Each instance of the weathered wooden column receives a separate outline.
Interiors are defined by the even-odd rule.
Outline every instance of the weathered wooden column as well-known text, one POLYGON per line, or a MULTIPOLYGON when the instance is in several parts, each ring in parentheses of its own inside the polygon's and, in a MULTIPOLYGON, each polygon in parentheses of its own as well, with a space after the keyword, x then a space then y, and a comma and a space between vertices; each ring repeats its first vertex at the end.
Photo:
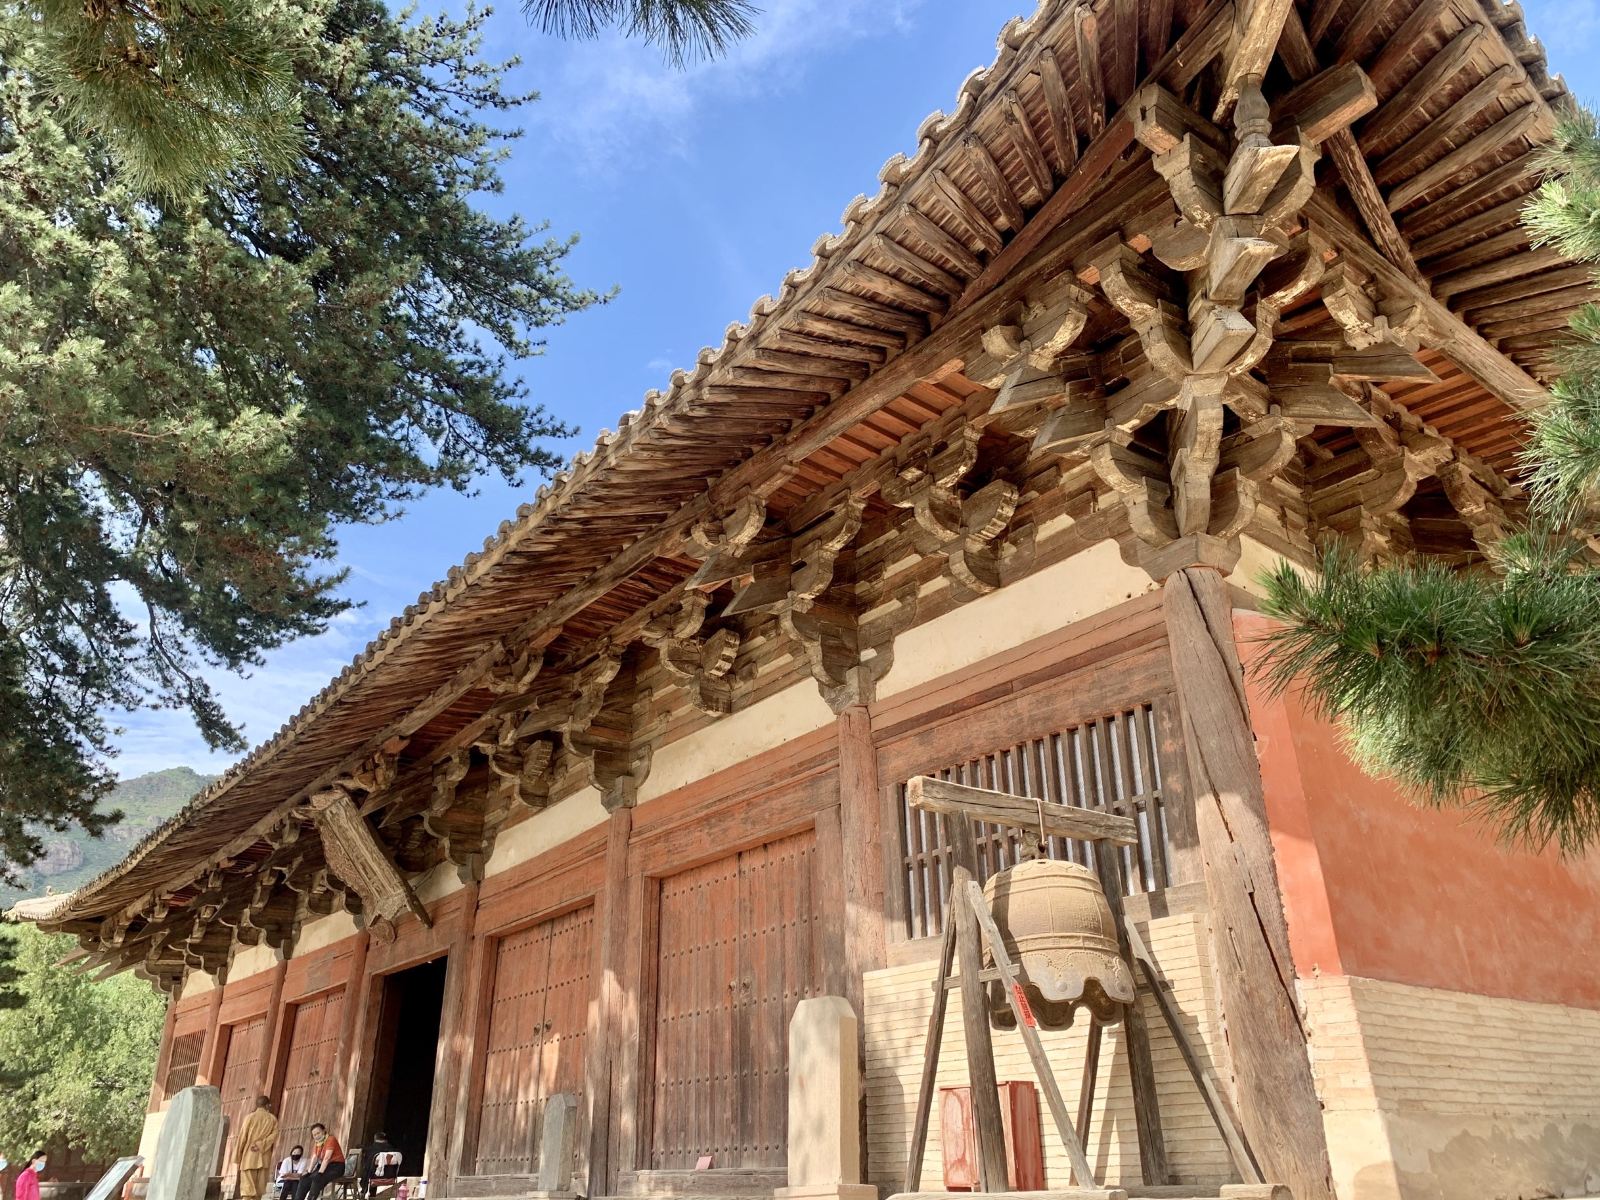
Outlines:
POLYGON ((287 1044, 292 1032, 286 1019, 290 1015, 283 1011, 282 1000, 288 961, 284 948, 280 946, 277 950, 265 1013, 271 1038, 258 1065, 254 1087, 257 1095, 274 1096, 281 1082, 281 1063, 287 1051, 287 1044))
POLYGON ((167 1006, 147 1111, 153 1113, 159 1110, 163 1101, 165 1080, 170 1068, 179 997, 181 992, 181 987, 174 990, 167 1006))
MULTIPOLYGON (((844 707, 837 720, 839 767, 840 829, 842 845, 843 994, 854 1013, 859 1061, 865 1063, 865 973, 886 966, 884 863, 882 847, 882 805, 870 711, 864 702, 844 707)), ((868 1152, 865 1075, 860 1073, 858 1104, 861 1171, 868 1168, 868 1152)))
POLYGON ((869 710, 865 704, 853 704, 840 711, 838 723, 840 818, 845 854, 842 864, 844 903, 844 945, 848 975, 845 994, 860 1020, 864 1022, 864 973, 885 966, 885 936, 883 858, 881 850, 882 805, 869 710))
POLYGON ((424 1169, 430 1174, 430 1185, 442 1195, 450 1195, 452 1161, 450 1156, 453 1127, 453 1111, 457 1103, 462 1075, 461 1067, 469 1033, 470 1016, 465 1001, 471 966, 473 940, 481 884, 473 879, 462 889, 460 914, 448 949, 427 1147, 424 1169))
POLYGON ((339 1128, 349 1136, 353 1133, 354 1108, 357 1090, 356 1079, 363 1066, 357 1060, 357 1048, 365 1034, 370 996, 366 967, 371 939, 370 929, 363 927, 357 935, 346 984, 344 1007, 336 1051, 336 1073, 342 1088, 339 1128))
POLYGON ((1330 1169, 1321 1109, 1311 1071, 1306 1030, 1301 1021, 1286 921, 1275 868, 1263 788, 1235 639, 1227 586, 1218 570, 1192 564, 1177 570, 1165 581, 1164 603, 1175 690, 1213 933, 1213 954, 1239 1116, 1256 1159, 1268 1181, 1288 1185, 1297 1200, 1331 1200, 1330 1169))
POLYGON ((629 943, 629 848, 634 810, 624 807, 612 811, 608 820, 604 884, 599 903, 598 983, 588 1031, 588 1058, 585 1081, 585 1098, 588 1141, 586 1195, 610 1194, 615 1187, 621 1140, 622 1078, 630 1069, 624 1061, 633 1050, 638 1031, 637 997, 629 994, 624 985, 626 956, 629 943))
POLYGON ((218 1086, 227 1045, 219 1023, 220 1010, 226 982, 226 972, 221 972, 215 978, 215 986, 208 999, 206 1032, 196 1082, 200 1085, 218 1086))

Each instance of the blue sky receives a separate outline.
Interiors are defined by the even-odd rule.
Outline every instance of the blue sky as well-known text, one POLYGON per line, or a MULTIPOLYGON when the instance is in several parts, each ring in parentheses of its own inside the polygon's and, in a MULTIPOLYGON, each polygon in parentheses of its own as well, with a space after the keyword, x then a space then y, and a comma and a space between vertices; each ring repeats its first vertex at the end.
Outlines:
MULTIPOLYGON (((520 366, 534 398, 582 432, 556 448, 568 455, 591 445, 596 434, 712 344, 790 269, 808 262, 816 237, 839 228, 841 212, 857 193, 877 191, 877 170, 892 153, 913 151, 916 128, 930 111, 950 106, 965 75, 992 60, 996 34, 1010 17, 1032 10, 1029 0, 759 0, 758 32, 722 60, 672 73, 651 49, 613 39, 569 44, 537 34, 511 2, 489 18, 486 56, 523 59, 509 83, 542 96, 519 117, 527 132, 504 167, 505 193, 485 200, 488 208, 550 221, 552 233, 582 235, 567 270, 580 286, 621 289, 616 299, 549 332, 547 353, 520 366)), ((223 702, 254 744, 270 736, 408 604, 477 546, 539 485, 535 478, 515 488, 487 480, 476 497, 437 493, 387 525, 347 530, 341 542, 350 598, 362 602, 322 635, 285 647, 249 678, 219 677, 223 702)), ((1552 65, 1585 100, 1600 98, 1600 0, 1523 0, 1530 27, 1546 44, 1552 65)), ((232 760, 209 753, 185 714, 167 711, 119 715, 119 776, 179 765, 218 773, 232 760)), ((445 0, 421 0, 424 13, 445 0)))

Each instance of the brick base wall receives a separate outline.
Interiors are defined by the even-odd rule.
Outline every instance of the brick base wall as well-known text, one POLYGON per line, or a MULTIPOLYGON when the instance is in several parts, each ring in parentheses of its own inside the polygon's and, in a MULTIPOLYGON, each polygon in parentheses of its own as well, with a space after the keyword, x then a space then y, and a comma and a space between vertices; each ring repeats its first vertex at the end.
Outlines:
MULTIPOLYGON (((867 1177, 888 1195, 900 1190, 922 1064, 936 962, 924 961, 869 973, 866 977, 864 1034, 869 1143, 867 1177)), ((1180 1181, 1214 1187, 1236 1178, 1228 1154, 1152 1000, 1143 998, 1170 1166, 1180 1181)), ((1220 1029, 1204 916, 1188 913, 1138 923, 1174 986, 1190 1039, 1212 1057, 1220 1053, 1220 1029)), ((1096 1107, 1086 1154, 1104 1182, 1138 1183, 1140 1177, 1131 1090, 1119 1027, 1107 1031, 1101 1053, 1096 1107)), ((1076 1111, 1084 1053, 1086 1014, 1071 1030, 1045 1033, 1043 1041, 1070 1110, 1076 1111)), ((955 1086, 967 1083, 960 996, 956 992, 947 1011, 938 1085, 955 1086)), ((998 1079, 1035 1082, 1031 1066, 1019 1035, 994 1031, 998 1079)), ((1070 1187, 1070 1168, 1041 1094, 1040 1109, 1046 1164, 1046 1188, 1070 1187)), ((924 1162, 924 1190, 942 1189, 942 1157, 936 1107, 924 1162)))
POLYGON ((1600 1194, 1600 1012, 1349 977, 1328 977, 1302 982, 1316 1077, 1325 1108, 1330 1154, 1340 1200, 1485 1200, 1600 1194))

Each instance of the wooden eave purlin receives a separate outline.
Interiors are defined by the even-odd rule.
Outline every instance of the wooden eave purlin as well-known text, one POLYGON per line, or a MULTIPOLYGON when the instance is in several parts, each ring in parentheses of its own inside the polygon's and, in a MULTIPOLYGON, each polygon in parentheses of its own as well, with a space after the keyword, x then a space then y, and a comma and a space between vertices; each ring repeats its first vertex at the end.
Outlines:
MULTIPOLYGON (((1382 39, 1407 21, 1425 44, 1447 45, 1469 16, 1486 24, 1481 40, 1500 63, 1512 60, 1543 104, 1561 97, 1495 0, 1401 3, 1352 37, 1321 0, 1277 16, 1258 0, 1242 11, 1229 0, 1142 6, 1138 23, 1116 20, 1119 0, 1083 5, 1047 0, 1035 18, 1006 27, 997 65, 967 82, 954 113, 925 121, 916 157, 890 160, 879 196, 850 205, 844 234, 820 241, 814 266, 790 274, 778 299, 759 302, 748 325, 730 327, 727 341, 630 416, 416 605, 282 731, 181 816, 75 899, 50 924, 83 932, 182 888, 209 866, 253 853, 283 816, 396 737, 417 736, 417 753, 402 769, 416 770, 468 743, 519 698, 485 698, 481 680, 516 648, 552 646, 558 668, 579 666, 602 628, 620 624, 636 630, 648 618, 628 590, 647 575, 659 609, 694 567, 683 541, 693 525, 752 493, 813 515, 816 495, 841 487, 866 495, 877 489, 873 471, 855 468, 849 484, 833 483, 882 440, 871 432, 874 416, 953 364, 957 351, 1041 275, 1070 265, 1082 235, 1116 208, 1155 179, 1122 111, 1134 83, 1154 77, 1176 93, 1241 51, 1238 38, 1267 18, 1307 24, 1319 65, 1378 60, 1384 99, 1399 91, 1403 73, 1382 39), (1078 55, 1097 46, 1101 60, 1085 71, 1078 55), (1038 194, 1042 171, 1054 173, 1054 191, 1038 194)), ((1371 246, 1354 220, 1320 192, 1310 214, 1336 245, 1388 285, 1417 296, 1445 337, 1444 351, 1510 411, 1539 403, 1538 383, 1459 316, 1482 290, 1440 304, 1408 271, 1371 246)), ((1502 144, 1491 169, 1511 182, 1471 194, 1472 213, 1509 213, 1508 189, 1524 186, 1501 162, 1512 151, 1502 144)), ((1444 195, 1478 186, 1470 170, 1454 172, 1397 214, 1398 227, 1444 195)), ((918 419, 912 404, 881 432, 891 438, 918 419)), ((1437 155, 1416 155, 1418 172, 1460 148, 1445 141, 1437 155)))

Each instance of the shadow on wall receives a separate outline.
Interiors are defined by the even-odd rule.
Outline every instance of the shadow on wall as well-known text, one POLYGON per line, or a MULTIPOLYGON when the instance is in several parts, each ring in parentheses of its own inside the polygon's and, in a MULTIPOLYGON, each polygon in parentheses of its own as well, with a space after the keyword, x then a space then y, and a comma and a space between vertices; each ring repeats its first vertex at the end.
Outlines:
POLYGON ((1600 1128, 1585 1123, 1563 1127, 1547 1122, 1536 1136, 1519 1135, 1489 1119, 1474 1120, 1472 1130, 1460 1130, 1458 1117, 1454 1136, 1428 1128, 1445 1123, 1442 1117, 1405 1117, 1391 1114, 1384 1122, 1393 1162, 1373 1164, 1356 1171, 1348 1198, 1341 1190, 1341 1200, 1502 1200, 1542 1200, 1546 1198, 1600 1196, 1600 1128))

